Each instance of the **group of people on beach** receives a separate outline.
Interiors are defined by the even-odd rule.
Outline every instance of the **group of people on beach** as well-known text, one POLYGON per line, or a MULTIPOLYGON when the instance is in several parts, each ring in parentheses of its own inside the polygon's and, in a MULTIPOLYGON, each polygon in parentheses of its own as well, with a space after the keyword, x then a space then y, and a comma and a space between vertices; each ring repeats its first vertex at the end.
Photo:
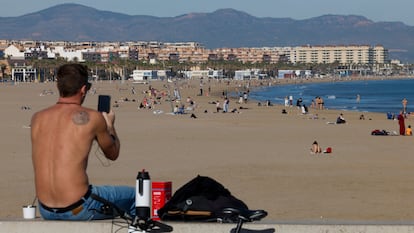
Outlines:
MULTIPOLYGON (((323 110, 325 108, 324 105, 324 101, 322 97, 318 96, 316 96, 312 101, 310 105, 310 108, 319 110, 323 110)), ((296 107, 300 110, 302 114, 307 114, 309 111, 308 107, 304 102, 302 98, 301 97, 296 100, 296 107)), ((284 101, 284 106, 289 107, 293 107, 293 99, 294 101, 293 95, 288 95, 290 96, 285 96, 284 101)))
POLYGON ((402 110, 399 115, 397 117, 398 122, 399 126, 399 134, 402 135, 408 136, 412 136, 411 124, 410 126, 409 124, 407 128, 406 129, 405 122, 406 115, 402 110))
POLYGON ((409 126, 406 128, 405 123, 405 119, 406 119, 408 115, 407 108, 408 100, 405 98, 403 98, 402 103, 402 109, 397 117, 398 122, 399 126, 399 134, 402 135, 408 136, 412 136, 412 132, 411 125, 407 125, 409 126))

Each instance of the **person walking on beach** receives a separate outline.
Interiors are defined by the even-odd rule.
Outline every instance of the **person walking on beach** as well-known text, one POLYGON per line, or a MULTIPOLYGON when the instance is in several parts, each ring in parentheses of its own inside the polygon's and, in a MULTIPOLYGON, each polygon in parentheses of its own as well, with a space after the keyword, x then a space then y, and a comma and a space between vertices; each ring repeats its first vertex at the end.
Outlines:
POLYGON ((247 103, 248 99, 248 93, 246 90, 243 94, 243 97, 244 103, 247 103))
POLYGON ((289 105, 289 99, 287 95, 284 100, 284 106, 288 107, 289 105))
POLYGON ((223 113, 227 113, 229 109, 229 98, 228 100, 227 96, 223 102, 223 113))
POLYGON ((407 112, 407 107, 408 101, 405 97, 402 101, 403 111, 404 114, 408 113, 407 112))
POLYGON ((203 96, 203 83, 201 79, 199 86, 200 84, 200 92, 199 96, 203 96))
POLYGON ((60 66, 57 72, 57 87, 59 91, 59 97, 57 103, 34 114, 31 120, 31 133, 32 155, 36 193, 39 204, 39 210, 42 217, 49 220, 87 220, 112 218, 116 217, 100 213, 102 203, 93 199, 91 194, 97 195, 113 203, 131 215, 135 216, 135 188, 124 186, 96 186, 89 183, 87 172, 88 159, 92 144, 96 140, 105 157, 110 160, 117 160, 120 150, 120 142, 115 129, 115 115, 113 111, 101 113, 93 109, 83 107, 82 104, 91 85, 88 81, 88 68, 80 64, 72 63, 60 66))
POLYGON ((399 127, 399 131, 400 135, 405 135, 405 122, 404 115, 403 111, 400 111, 400 113, 397 118, 398 120, 399 127))

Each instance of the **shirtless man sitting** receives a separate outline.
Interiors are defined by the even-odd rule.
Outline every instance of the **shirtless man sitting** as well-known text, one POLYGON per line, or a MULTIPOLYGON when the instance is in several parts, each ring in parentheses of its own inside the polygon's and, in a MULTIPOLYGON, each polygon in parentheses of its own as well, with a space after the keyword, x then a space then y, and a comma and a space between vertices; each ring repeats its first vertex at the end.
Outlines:
POLYGON ((105 157, 111 160, 117 160, 120 150, 120 142, 114 126, 115 118, 115 112, 103 113, 81 106, 91 85, 88 81, 88 71, 85 66, 78 64, 67 64, 60 67, 57 74, 57 87, 59 91, 59 98, 56 104, 38 112, 32 116, 31 125, 32 159, 34 168, 36 192, 39 202, 39 211, 44 219, 59 220, 86 220, 114 218, 99 212, 102 203, 91 198, 91 192, 113 203, 131 215, 135 216, 135 188, 124 186, 93 186, 89 184, 88 177, 86 172, 89 153, 94 140, 96 140, 105 157))

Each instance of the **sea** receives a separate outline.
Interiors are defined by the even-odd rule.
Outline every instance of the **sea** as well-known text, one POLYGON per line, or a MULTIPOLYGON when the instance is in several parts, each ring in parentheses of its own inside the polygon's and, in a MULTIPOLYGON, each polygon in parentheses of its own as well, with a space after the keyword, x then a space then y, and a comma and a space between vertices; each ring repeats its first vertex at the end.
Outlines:
POLYGON ((279 104, 283 105, 285 97, 292 95, 294 100, 292 105, 296 105, 297 98, 302 98, 303 102, 306 106, 310 106, 313 99, 318 96, 323 98, 325 107, 331 109, 347 111, 366 112, 389 113, 398 114, 402 109, 402 101, 405 97, 408 101, 407 108, 407 112, 414 112, 414 78, 407 78, 405 79, 362 80, 354 81, 339 81, 282 85, 278 85, 256 89, 250 92, 249 98, 259 101, 269 101, 273 104, 279 104), (359 94, 359 102, 357 97, 359 94))

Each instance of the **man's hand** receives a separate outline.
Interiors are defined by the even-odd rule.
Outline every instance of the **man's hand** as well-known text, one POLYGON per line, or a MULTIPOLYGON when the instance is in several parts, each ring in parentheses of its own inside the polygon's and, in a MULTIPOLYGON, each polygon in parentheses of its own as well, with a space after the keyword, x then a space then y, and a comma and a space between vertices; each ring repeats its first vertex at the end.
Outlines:
POLYGON ((111 109, 109 113, 103 112, 102 113, 104 120, 105 118, 107 128, 108 136, 104 136, 106 137, 110 136, 112 140, 113 143, 109 144, 102 144, 108 146, 103 146, 101 147, 105 155, 105 157, 111 160, 115 160, 118 158, 120 149, 120 142, 117 135, 114 125, 115 119, 115 114, 111 109))
POLYGON ((115 117, 115 112, 114 114, 113 110, 109 110, 111 111, 109 113, 103 112, 102 113, 103 116, 106 122, 108 130, 109 131, 111 132, 112 131, 114 127, 115 117))

